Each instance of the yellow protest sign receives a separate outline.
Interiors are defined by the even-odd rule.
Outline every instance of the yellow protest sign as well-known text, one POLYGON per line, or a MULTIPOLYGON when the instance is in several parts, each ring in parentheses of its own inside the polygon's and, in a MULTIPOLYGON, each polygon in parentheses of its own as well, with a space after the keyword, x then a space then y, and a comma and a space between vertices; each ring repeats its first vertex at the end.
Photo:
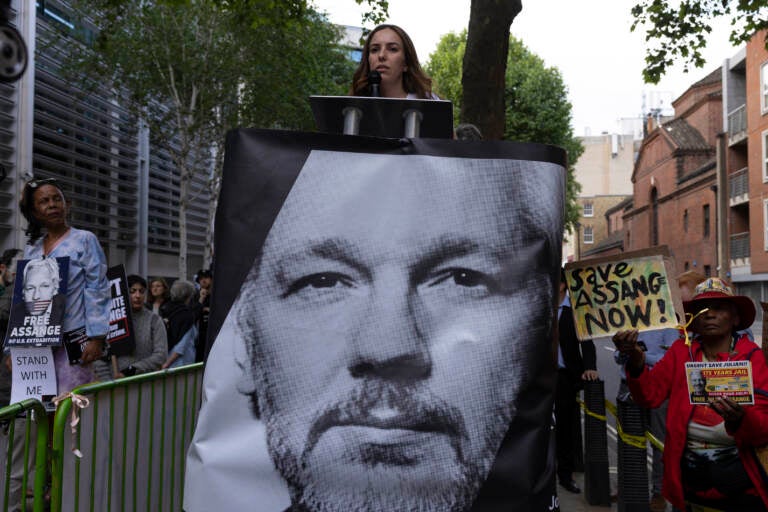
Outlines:
POLYGON ((675 327, 678 321, 675 309, 681 310, 676 283, 673 291, 669 281, 673 266, 665 246, 653 249, 626 253, 612 257, 568 263, 565 268, 566 277, 578 338, 582 340, 611 335, 620 330, 629 329, 648 330, 675 327))

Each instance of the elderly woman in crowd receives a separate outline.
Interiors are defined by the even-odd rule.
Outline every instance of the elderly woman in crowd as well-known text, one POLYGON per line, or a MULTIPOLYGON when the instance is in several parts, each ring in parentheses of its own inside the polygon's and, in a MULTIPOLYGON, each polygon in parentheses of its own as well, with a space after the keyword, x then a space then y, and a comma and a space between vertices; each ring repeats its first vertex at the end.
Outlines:
POLYGON ((195 287, 190 281, 182 280, 176 280, 171 287, 170 301, 164 310, 166 315, 164 319, 168 330, 168 356, 161 368, 170 368, 195 363, 195 346, 198 334, 194 313, 190 306, 190 302, 193 298, 195 293, 195 287))
POLYGON ((626 366, 627 380, 633 399, 642 406, 653 408, 669 398, 665 441, 663 495, 679 510, 737 511, 754 512, 767 510, 768 492, 765 475, 755 455, 755 448, 768 444, 768 370, 762 351, 747 335, 737 333, 751 326, 756 314, 754 305, 748 297, 734 295, 730 287, 719 278, 711 278, 697 285, 693 299, 683 303, 686 313, 693 317, 692 326, 693 340, 688 342, 682 337, 674 342, 662 359, 649 369, 645 363, 645 353, 637 344, 638 334, 637 330, 621 331, 614 335, 613 340, 618 350, 629 357, 626 366), (708 397, 709 403, 698 405, 691 404, 687 375, 686 362, 722 362, 726 361, 747 361, 752 370, 754 405, 741 405, 729 397, 708 397))

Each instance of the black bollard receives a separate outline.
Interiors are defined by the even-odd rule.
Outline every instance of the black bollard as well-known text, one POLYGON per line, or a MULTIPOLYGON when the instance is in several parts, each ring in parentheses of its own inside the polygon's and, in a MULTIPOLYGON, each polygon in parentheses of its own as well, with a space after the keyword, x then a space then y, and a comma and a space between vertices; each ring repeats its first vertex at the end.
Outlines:
POLYGON ((610 506, 610 490, 609 467, 607 441, 606 416, 604 385, 603 380, 585 381, 584 394, 585 413, 584 418, 584 445, 589 447, 584 456, 585 478, 585 496, 588 504, 598 506, 610 506))
POLYGON ((621 426, 623 433, 629 437, 624 440, 619 434, 618 443, 618 512, 649 512, 649 491, 647 445, 644 441, 645 437, 645 410, 631 402, 619 401, 617 405, 618 414, 617 420, 621 426))

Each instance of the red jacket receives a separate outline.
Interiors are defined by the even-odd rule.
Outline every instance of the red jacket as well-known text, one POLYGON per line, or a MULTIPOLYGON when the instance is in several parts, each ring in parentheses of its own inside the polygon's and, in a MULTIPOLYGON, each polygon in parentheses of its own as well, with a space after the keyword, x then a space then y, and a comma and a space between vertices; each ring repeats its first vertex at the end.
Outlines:
MULTIPOLYGON (((678 509, 685 510, 684 494, 681 473, 681 461, 686 443, 688 424, 693 413, 694 405, 690 404, 685 368, 685 363, 691 361, 689 349, 682 338, 674 342, 663 358, 650 369, 646 366, 637 378, 632 378, 627 371, 627 382, 635 402, 644 407, 653 408, 658 407, 669 397, 669 403, 666 421, 666 436, 663 456, 664 470, 662 492, 666 499, 678 509)), ((751 448, 768 444, 768 395, 759 393, 768 391, 768 369, 765 358, 759 347, 743 334, 735 345, 735 354, 729 360, 751 360, 755 405, 744 405, 745 415, 737 430, 729 432, 735 439, 741 460, 763 501, 768 507, 768 486, 763 478, 763 473, 751 448)), ((702 361, 702 350, 699 342, 694 340, 690 348, 694 361, 702 361)), ((728 361, 728 354, 722 353, 717 356, 719 361, 728 361)))

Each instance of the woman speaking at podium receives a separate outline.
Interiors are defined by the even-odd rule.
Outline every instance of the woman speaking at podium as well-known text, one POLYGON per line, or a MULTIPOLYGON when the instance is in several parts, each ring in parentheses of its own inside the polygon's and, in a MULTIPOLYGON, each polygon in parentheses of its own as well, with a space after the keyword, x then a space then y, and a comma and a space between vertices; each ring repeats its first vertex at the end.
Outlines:
POLYGON ((353 76, 351 96, 375 96, 404 99, 440 99, 431 91, 432 81, 421 68, 414 45, 407 33, 397 25, 383 24, 376 27, 368 36, 363 49, 363 56, 358 67, 353 76))

